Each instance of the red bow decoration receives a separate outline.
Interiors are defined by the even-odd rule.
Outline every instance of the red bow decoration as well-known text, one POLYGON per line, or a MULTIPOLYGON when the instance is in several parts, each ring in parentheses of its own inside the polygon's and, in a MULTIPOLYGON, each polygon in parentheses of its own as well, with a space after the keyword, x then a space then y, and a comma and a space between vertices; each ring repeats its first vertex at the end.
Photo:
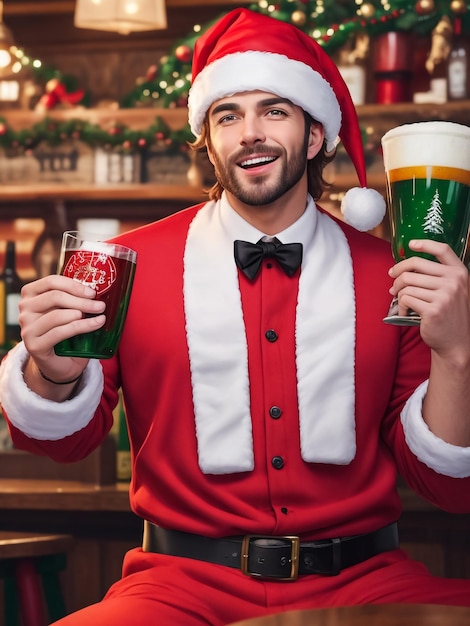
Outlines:
POLYGON ((65 108, 71 107, 79 103, 82 99, 85 93, 84 90, 80 90, 70 93, 67 92, 65 86, 57 79, 50 79, 46 85, 46 93, 41 97, 36 108, 49 110, 60 104, 65 108))

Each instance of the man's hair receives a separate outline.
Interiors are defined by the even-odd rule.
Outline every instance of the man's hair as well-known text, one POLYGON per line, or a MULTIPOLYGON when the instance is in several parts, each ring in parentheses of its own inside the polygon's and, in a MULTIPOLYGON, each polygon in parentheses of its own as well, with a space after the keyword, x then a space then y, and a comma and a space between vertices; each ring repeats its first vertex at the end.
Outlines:
MULTIPOLYGON (((309 160, 307 164, 307 170, 308 190, 310 194, 315 200, 319 200, 325 190, 332 185, 323 178, 323 171, 327 164, 331 162, 335 156, 335 152, 326 153, 326 141, 324 141, 322 148, 314 158, 309 160)), ((195 151, 204 153, 210 145, 210 134, 207 116, 203 123, 201 133, 195 141, 189 144, 190 148, 195 151)), ((208 190, 207 190, 210 200, 219 200, 222 194, 223 188, 217 180, 214 185, 208 190)), ((320 124, 304 111, 305 127, 305 139, 307 140, 310 130, 310 124, 320 124)))

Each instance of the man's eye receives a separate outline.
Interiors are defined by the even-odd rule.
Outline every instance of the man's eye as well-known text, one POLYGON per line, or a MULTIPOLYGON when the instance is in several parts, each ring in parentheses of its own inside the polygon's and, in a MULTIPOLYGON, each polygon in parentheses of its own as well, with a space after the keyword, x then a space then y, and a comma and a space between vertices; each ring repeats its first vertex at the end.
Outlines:
POLYGON ((232 121, 237 118, 236 117, 235 114, 227 114, 219 118, 218 123, 221 124, 232 121))
POLYGON ((284 116, 287 114, 283 111, 278 109, 272 109, 268 111, 268 115, 271 116, 284 116))

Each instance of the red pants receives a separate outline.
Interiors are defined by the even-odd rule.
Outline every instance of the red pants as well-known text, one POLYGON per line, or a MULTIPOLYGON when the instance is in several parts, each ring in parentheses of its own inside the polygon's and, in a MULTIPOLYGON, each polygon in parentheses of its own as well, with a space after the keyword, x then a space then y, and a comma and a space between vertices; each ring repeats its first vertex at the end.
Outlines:
POLYGON ((425 603, 470 606, 470 580, 446 579, 431 576, 423 565, 411 560, 400 550, 379 555, 363 563, 342 571, 338 576, 303 575, 295 582, 269 582, 247 577, 237 570, 187 559, 146 553, 137 548, 126 555, 122 579, 114 584, 101 602, 81 610, 57 622, 55 626, 127 626, 131 624, 138 626, 222 626, 238 620, 291 610, 367 604, 396 603, 425 603))

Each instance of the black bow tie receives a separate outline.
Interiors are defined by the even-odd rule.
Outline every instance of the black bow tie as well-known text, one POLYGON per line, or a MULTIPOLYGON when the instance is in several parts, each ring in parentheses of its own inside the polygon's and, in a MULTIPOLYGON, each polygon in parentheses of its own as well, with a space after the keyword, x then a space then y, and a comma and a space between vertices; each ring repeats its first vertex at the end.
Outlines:
POLYGON ((301 264, 303 251, 301 243, 282 244, 278 239, 274 238, 273 240, 268 242, 261 240, 255 244, 248 242, 239 240, 235 240, 234 245, 234 254, 237 267, 252 281, 260 270, 263 258, 274 258, 288 276, 292 276, 301 264))

